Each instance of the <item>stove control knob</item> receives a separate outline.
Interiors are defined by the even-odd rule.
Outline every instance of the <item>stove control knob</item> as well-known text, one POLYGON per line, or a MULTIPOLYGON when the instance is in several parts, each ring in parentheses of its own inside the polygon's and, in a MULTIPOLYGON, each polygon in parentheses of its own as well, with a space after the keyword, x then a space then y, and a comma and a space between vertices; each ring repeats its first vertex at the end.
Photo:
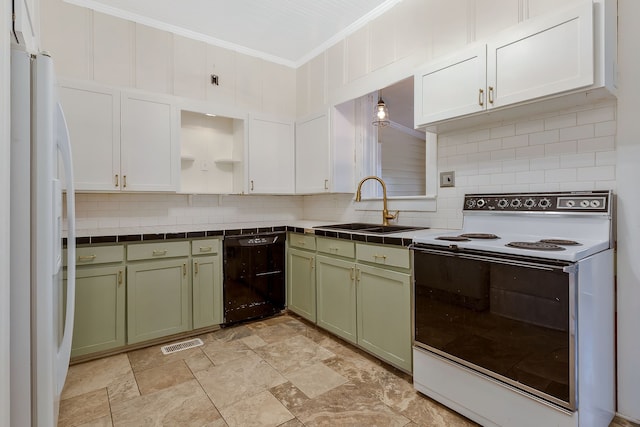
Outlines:
POLYGON ((539 207, 544 209, 548 208, 551 204, 551 203, 550 199, 546 198, 543 198, 539 203, 539 207))
POLYGON ((573 200, 569 200, 566 202, 566 206, 569 208, 571 208, 575 206, 575 201, 573 200))
POLYGON ((521 206, 522 204, 522 203, 521 199, 516 198, 511 201, 511 207, 512 207, 516 208, 521 206))
POLYGON ((503 198, 498 201, 498 207, 502 208, 502 209, 506 208, 509 204, 508 200, 503 198))
POLYGON ((486 203, 487 202, 483 199, 479 199, 476 204, 477 207, 480 208, 484 207, 486 203))
POLYGON ((589 203, 590 204, 588 200, 583 200, 580 202, 580 206, 584 208, 585 208, 589 207, 589 203))
POLYGON ((590 202, 590 206, 593 208, 599 208, 600 206, 600 201, 598 200, 593 200, 590 202))
POLYGON ((467 208, 471 208, 475 207, 476 203, 477 202, 473 199, 468 199, 466 202, 466 206, 467 208))
POLYGON ((524 206, 528 208, 531 208, 535 206, 536 202, 533 198, 529 198, 524 202, 524 206))

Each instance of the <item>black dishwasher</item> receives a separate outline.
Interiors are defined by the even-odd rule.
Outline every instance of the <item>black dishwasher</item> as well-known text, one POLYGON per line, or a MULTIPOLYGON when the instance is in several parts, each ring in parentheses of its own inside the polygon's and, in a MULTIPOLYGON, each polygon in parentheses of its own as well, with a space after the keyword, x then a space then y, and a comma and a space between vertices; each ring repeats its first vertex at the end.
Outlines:
POLYGON ((285 306, 285 232, 272 232, 247 235, 225 236, 224 241, 224 276, 223 287, 224 309, 224 321, 226 325, 248 320, 266 317, 281 312, 285 306))

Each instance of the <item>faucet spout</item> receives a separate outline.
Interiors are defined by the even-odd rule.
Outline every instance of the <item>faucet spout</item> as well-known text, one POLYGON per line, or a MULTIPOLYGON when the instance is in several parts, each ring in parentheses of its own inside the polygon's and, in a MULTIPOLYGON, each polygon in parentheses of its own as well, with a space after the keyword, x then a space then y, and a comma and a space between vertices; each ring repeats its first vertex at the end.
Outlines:
POLYGON ((389 219, 396 219, 398 215, 399 211, 397 211, 393 214, 389 213, 387 205, 387 196, 386 185, 384 181, 380 178, 376 176, 367 176, 360 181, 357 187, 355 201, 360 202, 361 200, 361 188, 364 182, 372 179, 377 181, 381 184, 383 192, 383 210, 382 215, 383 221, 383 226, 389 226, 389 219))

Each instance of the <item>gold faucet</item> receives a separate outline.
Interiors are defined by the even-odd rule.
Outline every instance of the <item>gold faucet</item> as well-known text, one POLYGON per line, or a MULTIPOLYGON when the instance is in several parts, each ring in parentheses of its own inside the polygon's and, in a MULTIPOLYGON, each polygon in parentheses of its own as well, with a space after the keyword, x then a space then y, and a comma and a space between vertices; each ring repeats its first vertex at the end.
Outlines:
POLYGON ((389 226, 389 219, 396 219, 398 215, 399 211, 396 211, 395 214, 390 214, 387 207, 387 200, 386 185, 384 181, 380 178, 376 176, 369 176, 362 179, 359 183, 357 189, 355 201, 360 203, 361 199, 361 188, 364 182, 371 179, 377 180, 382 186, 383 192, 383 210, 382 214, 383 222, 383 226, 389 226))

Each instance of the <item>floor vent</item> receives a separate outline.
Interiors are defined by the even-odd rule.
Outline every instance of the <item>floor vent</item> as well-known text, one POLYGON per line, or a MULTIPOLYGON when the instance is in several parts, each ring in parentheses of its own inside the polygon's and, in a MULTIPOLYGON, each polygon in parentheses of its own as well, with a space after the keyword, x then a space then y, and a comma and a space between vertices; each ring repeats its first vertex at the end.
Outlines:
POLYGON ((203 344, 202 340, 198 338, 190 340, 172 344, 161 347, 162 353, 165 355, 196 347, 204 345, 203 344))

